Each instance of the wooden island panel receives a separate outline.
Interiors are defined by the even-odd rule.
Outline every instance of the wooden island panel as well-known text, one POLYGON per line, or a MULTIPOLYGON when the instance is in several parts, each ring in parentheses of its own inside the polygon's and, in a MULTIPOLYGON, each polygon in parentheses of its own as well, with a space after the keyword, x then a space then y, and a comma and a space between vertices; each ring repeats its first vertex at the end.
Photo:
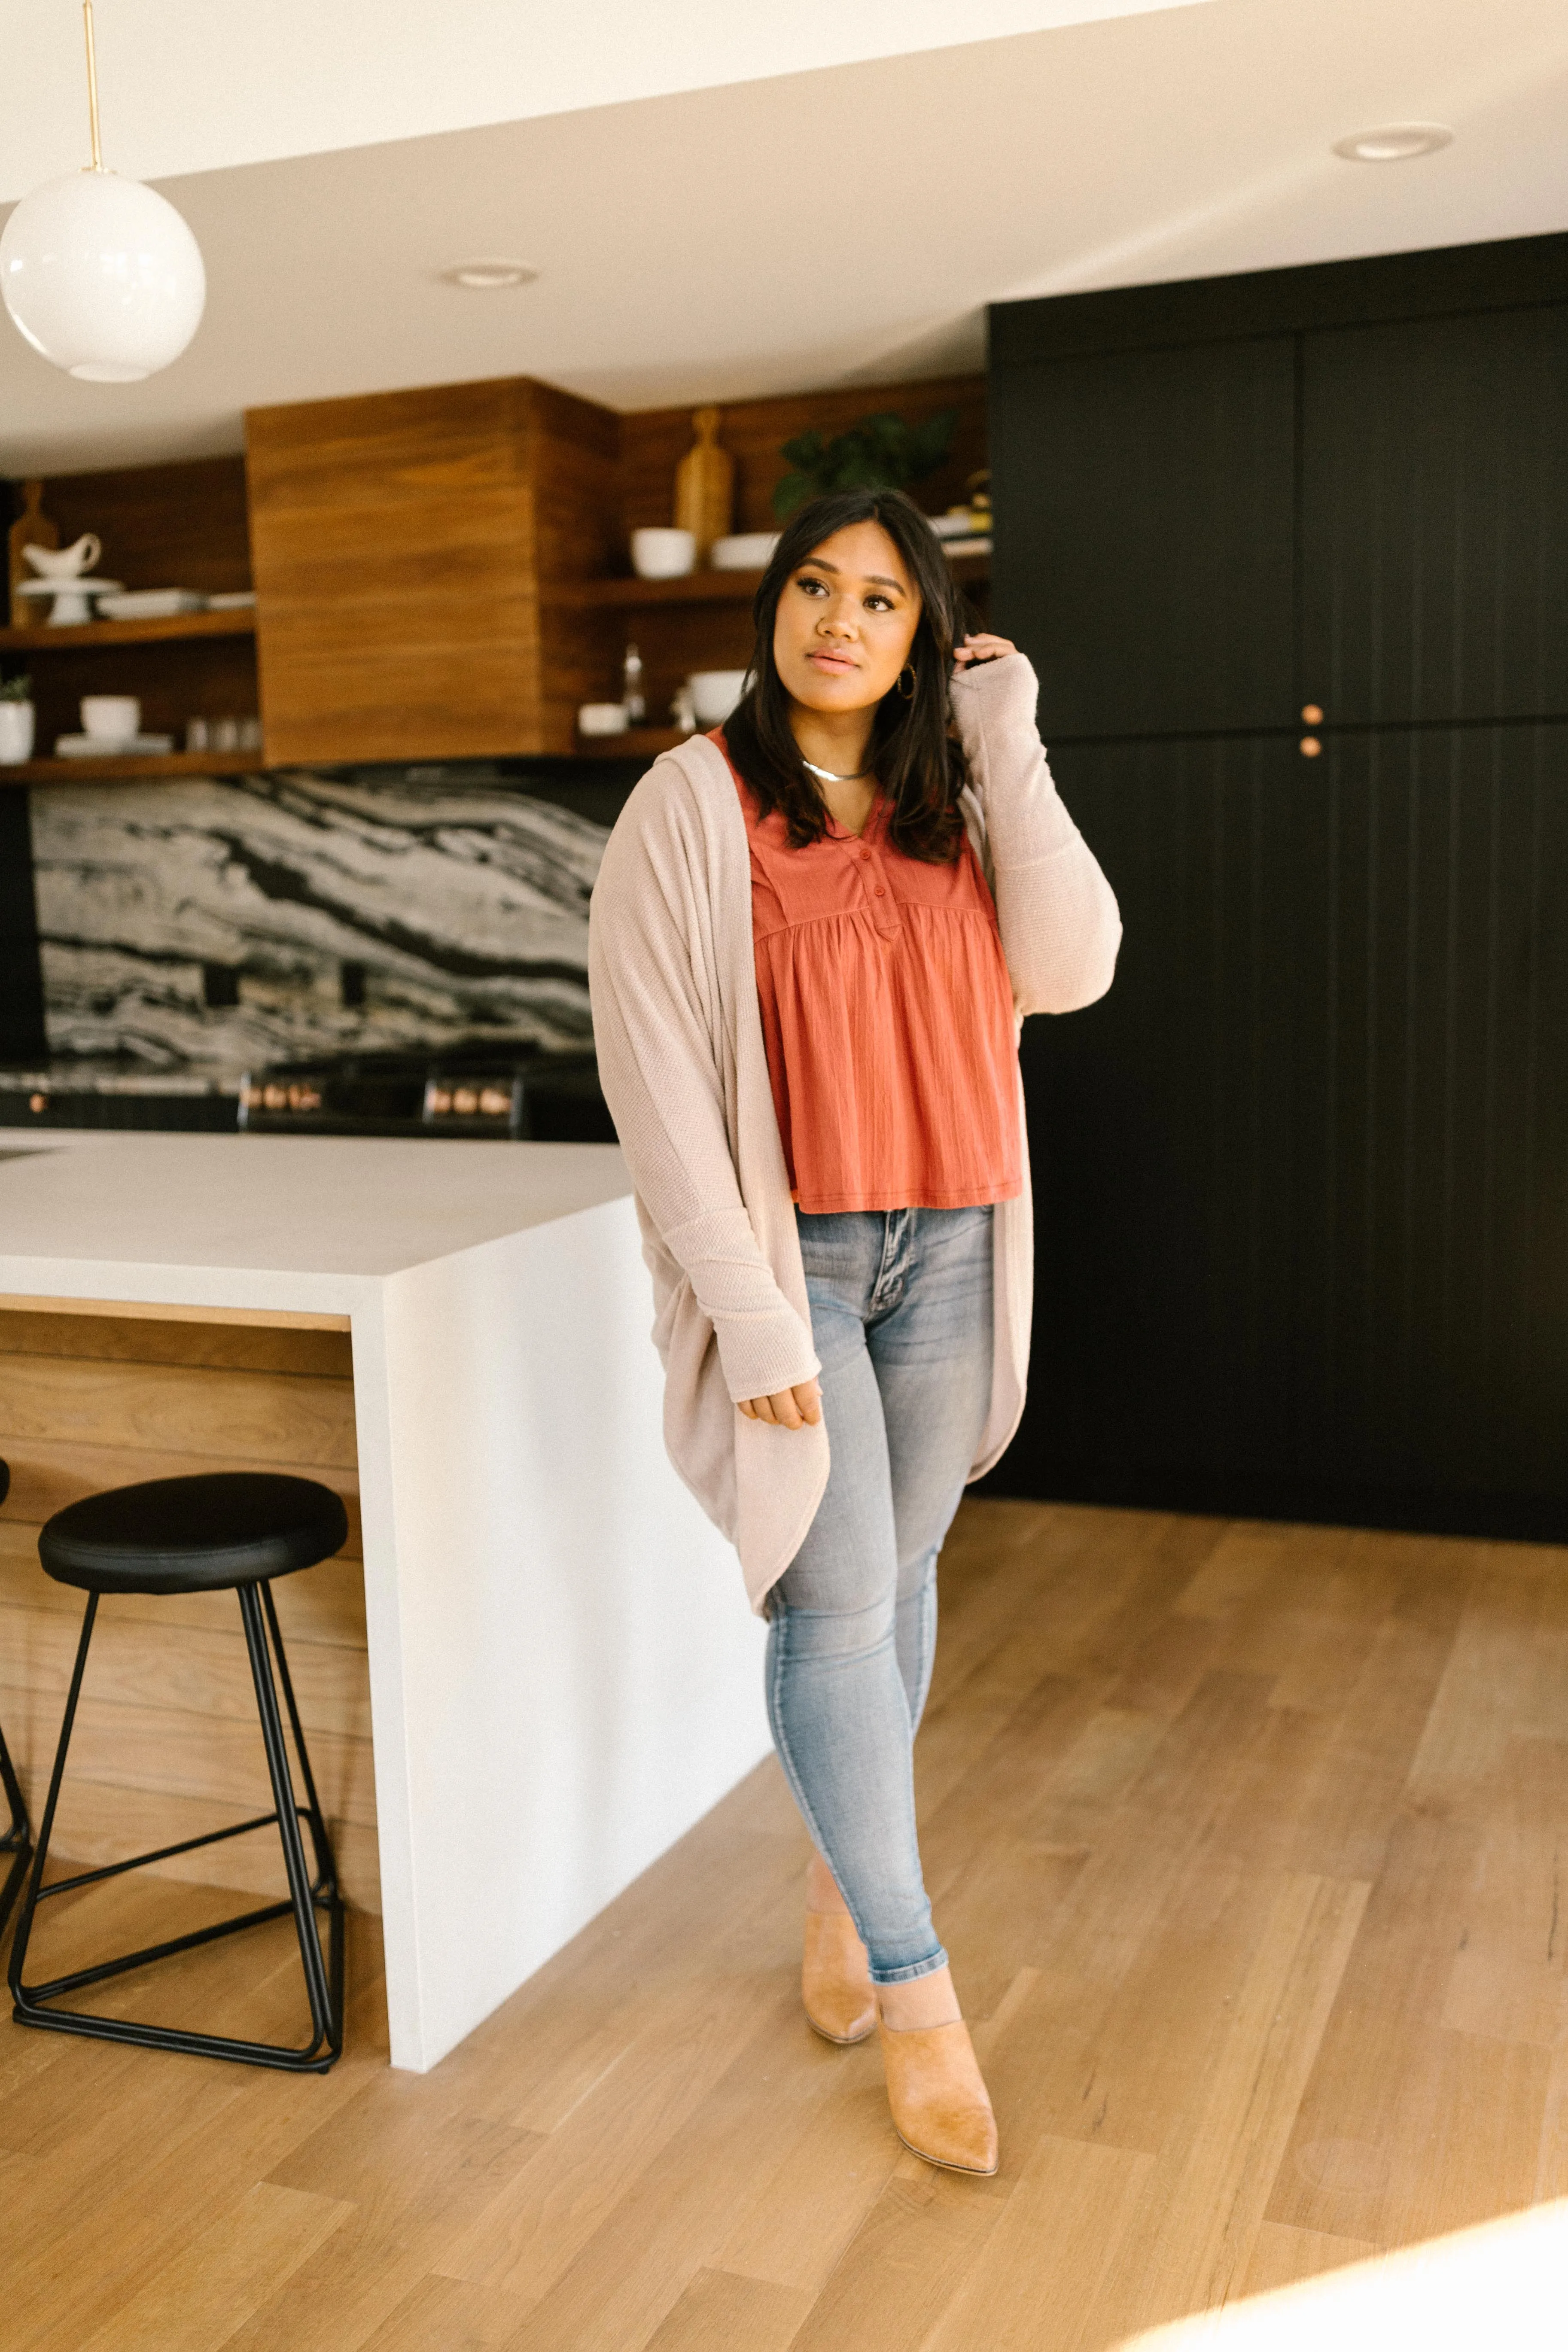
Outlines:
MULTIPOLYGON (((35 1549, 41 1522, 78 1496, 152 1476, 264 1466, 317 1478, 343 1496, 350 1516, 350 1541, 337 1559, 279 1581, 273 1590, 346 1898, 359 1909, 380 1909, 351 1352, 346 1331, 48 1308, 0 1307, 0 1453, 12 1467, 11 1491, 0 1514, 0 1712, 37 1825, 79 1629, 84 1596, 44 1575, 35 1549)), ((270 1806, 247 1653, 233 1593, 114 1597, 101 1604, 54 1843, 60 1856, 90 1865, 201 1833, 270 1806)), ((261 1832, 156 1865, 166 1875, 257 1893, 283 1891, 276 1832, 261 1832)))

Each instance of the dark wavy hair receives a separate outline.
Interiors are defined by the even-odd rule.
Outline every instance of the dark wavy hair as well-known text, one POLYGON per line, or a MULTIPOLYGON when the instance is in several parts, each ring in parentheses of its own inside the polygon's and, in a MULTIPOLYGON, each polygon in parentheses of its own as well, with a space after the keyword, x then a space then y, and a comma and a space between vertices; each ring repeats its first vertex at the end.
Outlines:
POLYGON ((914 501, 898 489, 856 488, 824 495, 801 507, 787 523, 754 597, 755 646, 744 694, 723 729, 731 760, 766 813, 783 813, 791 846, 799 847, 824 836, 827 812, 789 725, 790 698, 776 667, 773 651, 775 616, 783 591, 804 562, 837 531, 866 521, 879 524, 896 546, 920 602, 920 616, 910 653, 915 688, 908 700, 895 687, 876 708, 867 760, 892 804, 889 831, 897 849, 929 863, 951 863, 959 856, 964 833, 958 798, 967 776, 962 750, 950 719, 949 688, 954 643, 967 628, 967 611, 936 535, 914 501))

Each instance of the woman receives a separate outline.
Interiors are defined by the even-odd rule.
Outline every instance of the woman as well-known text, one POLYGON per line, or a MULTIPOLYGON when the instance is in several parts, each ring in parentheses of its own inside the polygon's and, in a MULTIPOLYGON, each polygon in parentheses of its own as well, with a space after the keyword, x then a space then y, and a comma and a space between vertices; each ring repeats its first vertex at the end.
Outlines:
POLYGON ((635 789, 608 845, 592 905, 590 964, 600 1071, 637 1189, 666 1376, 666 1438, 674 1465, 739 1550, 752 1605, 768 1617, 767 1699, 781 1763, 811 1835, 803 1990, 808 2021, 831 2041, 858 2042, 879 2027, 893 2120, 907 2146, 931 2162, 978 2174, 996 2169, 995 2126, 921 1881, 910 1756, 932 1665, 936 1558, 965 1484, 994 1463, 1016 1429, 1023 1401, 1032 1281, 1030 1208, 1016 1035, 1023 1014, 1086 1005, 1110 986, 1121 932, 1114 897, 1054 791, 1036 729, 1033 670, 1003 638, 959 634, 957 593, 931 526, 901 493, 850 490, 803 507, 786 529, 755 597, 756 647, 747 691, 725 730, 662 757, 635 789))

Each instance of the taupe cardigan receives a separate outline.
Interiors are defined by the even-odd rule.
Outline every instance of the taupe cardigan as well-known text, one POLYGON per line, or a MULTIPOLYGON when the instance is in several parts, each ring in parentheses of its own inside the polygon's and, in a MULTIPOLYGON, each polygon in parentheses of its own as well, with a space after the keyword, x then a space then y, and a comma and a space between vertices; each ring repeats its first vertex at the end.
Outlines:
MULTIPOLYGON (((700 737, 658 759, 636 787, 610 837, 592 900, 589 957, 595 1032, 603 1086, 632 1175, 655 1298, 654 1339, 666 1368, 664 1429, 671 1461, 710 1517, 737 1546, 750 1599, 758 1610, 804 1539, 826 1486, 830 1454, 824 1426, 791 1432, 741 1416, 735 1402, 803 1383, 818 1372, 795 1220, 771 1089, 756 990, 747 830, 731 774, 718 747, 700 737)), ((969 764, 965 820, 993 889, 1018 1015, 1072 1011, 1101 996, 1112 979, 1121 927, 1111 890, 1056 793, 1036 728, 1037 679, 1026 659, 1015 654, 955 677, 951 698, 969 764)), ((1016 1431, 1024 1401, 1032 1304, 1032 1217, 1025 1135, 1023 1194, 996 1209, 994 1357, 992 1404, 970 1477, 993 1465, 1016 1431)))

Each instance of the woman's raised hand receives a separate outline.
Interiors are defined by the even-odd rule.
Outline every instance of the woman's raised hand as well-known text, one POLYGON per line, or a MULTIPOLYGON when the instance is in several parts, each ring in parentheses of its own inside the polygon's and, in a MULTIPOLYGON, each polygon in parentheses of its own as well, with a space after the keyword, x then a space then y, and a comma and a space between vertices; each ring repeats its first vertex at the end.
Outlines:
POLYGON ((814 1380, 772 1395, 740 1402, 737 1408, 742 1416, 795 1431, 806 1424, 816 1425, 821 1420, 821 1392, 818 1381, 814 1380))
POLYGON ((968 636, 953 647, 954 674, 961 674, 966 666, 998 659, 1013 654, 1016 649, 1013 643, 996 635, 982 632, 968 636))

